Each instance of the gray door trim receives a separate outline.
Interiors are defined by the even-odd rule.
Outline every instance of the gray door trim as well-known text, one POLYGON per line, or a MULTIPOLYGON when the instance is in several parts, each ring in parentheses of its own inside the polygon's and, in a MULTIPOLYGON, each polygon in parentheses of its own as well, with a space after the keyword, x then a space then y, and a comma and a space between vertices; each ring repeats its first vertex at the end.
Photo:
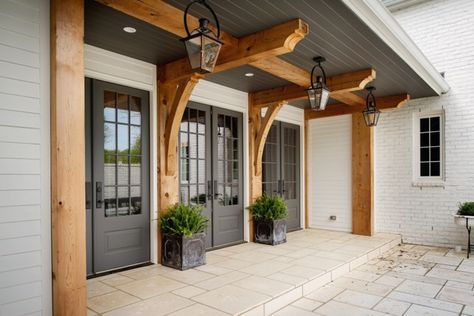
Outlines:
POLYGON ((98 80, 92 80, 92 153, 93 157, 92 168, 93 179, 92 183, 93 201, 92 222, 93 246, 93 270, 94 274, 133 265, 145 263, 150 261, 150 164, 149 141, 150 133, 149 100, 149 92, 98 80), (103 132, 104 124, 103 97, 105 90, 141 97, 142 101, 141 130, 142 162, 141 179, 141 214, 104 218, 104 202, 99 209, 97 204, 96 183, 100 182, 104 183, 104 136, 103 132), (128 229, 131 233, 134 229, 140 240, 140 246, 131 247, 127 250, 118 250, 105 254, 106 241, 104 235, 106 229, 111 235, 124 229, 128 229))

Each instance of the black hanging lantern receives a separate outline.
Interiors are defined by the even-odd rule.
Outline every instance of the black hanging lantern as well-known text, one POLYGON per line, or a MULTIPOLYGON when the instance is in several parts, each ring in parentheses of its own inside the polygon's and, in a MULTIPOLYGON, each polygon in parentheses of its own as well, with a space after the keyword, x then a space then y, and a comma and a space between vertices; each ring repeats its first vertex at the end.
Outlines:
POLYGON ((188 57, 191 67, 194 72, 205 73, 213 72, 221 48, 223 44, 219 39, 220 33, 220 29, 219 22, 215 13, 209 5, 203 0, 195 0, 188 5, 184 13, 184 24, 186 32, 188 36, 180 40, 184 42, 188 57), (209 28, 209 20, 205 18, 199 18, 199 27, 194 30, 190 33, 187 23, 187 16, 189 8, 195 3, 199 3, 208 9, 214 18, 217 29, 217 35, 209 28))
POLYGON ((366 89, 368 92, 366 99, 366 107, 363 112, 364 119, 367 126, 369 127, 376 126, 378 122, 380 114, 380 111, 377 109, 375 96, 374 96, 372 91, 374 91, 376 87, 367 87, 366 89))
POLYGON ((311 86, 306 90, 307 92, 311 108, 316 111, 321 111, 325 109, 329 99, 330 91, 326 85, 326 75, 321 63, 325 61, 324 57, 319 56, 312 59, 317 63, 313 68, 311 72, 311 86), (316 83, 314 80, 314 73, 317 67, 321 70, 322 76, 316 76, 316 83))

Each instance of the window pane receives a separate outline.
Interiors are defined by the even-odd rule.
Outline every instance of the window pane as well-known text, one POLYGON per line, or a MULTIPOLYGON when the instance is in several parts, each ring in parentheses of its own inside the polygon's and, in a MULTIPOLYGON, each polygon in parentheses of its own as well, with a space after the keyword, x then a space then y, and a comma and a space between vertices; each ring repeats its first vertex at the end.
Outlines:
POLYGON ((198 124, 198 133, 203 134, 205 133, 206 122, 205 121, 205 112, 203 111, 199 111, 198 124))
POLYGON ((140 155, 141 153, 141 127, 131 126, 130 129, 131 137, 130 141, 131 145, 131 150, 130 154, 135 155, 140 155))
POLYGON ((104 205, 105 217, 116 216, 116 187, 104 187, 104 205))
POLYGON ((431 161, 440 161, 440 148, 438 147, 433 147, 435 148, 431 148, 431 161))
POLYGON ((425 177, 430 175, 429 170, 429 163, 420 163, 420 176, 425 177))
POLYGON ((189 186, 190 192, 190 200, 191 204, 197 204, 198 202, 198 198, 197 185, 191 185, 189 186))
POLYGON ((116 119, 115 114, 115 93, 113 92, 108 91, 104 91, 104 120, 107 121, 115 122, 116 119))
POLYGON ((131 214, 140 214, 141 212, 141 187, 139 186, 133 186, 130 188, 131 202, 131 214))
POLYGON ((206 197, 207 199, 206 192, 206 186, 204 185, 199 185, 198 188, 199 191, 197 192, 199 193, 198 204, 206 204, 206 197))
POLYGON ((430 134, 431 136, 431 141, 430 146, 439 146, 440 144, 440 132, 435 132, 430 134))
POLYGON ((129 183, 129 171, 128 156, 122 156, 118 158, 117 169, 117 174, 118 184, 121 185, 128 185, 129 183))
POLYGON ((186 109, 183 115, 183 117, 181 121, 180 130, 185 132, 188 131, 188 117, 189 109, 186 109))
POLYGON ((105 123, 104 126, 104 153, 115 153, 116 147, 116 125, 113 123, 105 123))
POLYGON ((115 185, 116 183, 116 176, 115 172, 116 164, 116 156, 112 155, 108 155, 106 154, 104 158, 104 185, 115 185))
POLYGON ((120 94, 118 94, 117 101, 117 116, 118 122, 125 123, 129 124, 129 119, 128 100, 128 95, 120 94))
POLYGON ((438 162, 433 162, 435 163, 431 163, 431 176, 440 176, 440 163, 438 162))
POLYGON ((190 158, 197 158, 198 147, 197 140, 197 134, 189 134, 189 152, 190 158))
POLYGON ((141 123, 141 100, 139 97, 135 97, 131 96, 130 99, 130 122, 131 124, 140 125, 141 123))
POLYGON ((430 119, 430 130, 433 131, 439 131, 440 129, 440 117, 433 117, 431 118, 430 119))
POLYGON ((189 160, 187 159, 181 159, 180 162, 180 175, 181 183, 183 184, 187 184, 189 181, 189 160))
POLYGON ((129 144, 129 126, 127 125, 118 124, 118 152, 122 154, 128 154, 129 144))
POLYGON ((429 148, 421 148, 420 151, 420 161, 425 162, 429 161, 429 148))
POLYGON ((189 151, 188 138, 188 134, 184 132, 181 132, 180 135, 180 154, 181 158, 188 158, 189 156, 189 151))
POLYGON ((198 111, 194 109, 190 109, 189 116, 189 131, 193 133, 197 133, 198 112, 198 111))
POLYGON ((182 203, 187 204, 189 203, 188 188, 187 186, 182 186, 180 190, 180 199, 182 203))
POLYGON ((117 188, 118 196, 118 208, 117 208, 119 217, 120 216, 127 215, 129 214, 129 188, 130 187, 127 186, 123 187, 119 187, 117 188))
POLYGON ((141 184, 141 157, 132 156, 131 158, 130 156, 130 181, 132 185, 137 185, 141 184))
POLYGON ((425 132, 429 131, 429 118, 424 118, 420 119, 420 132, 425 132))
POLYGON ((423 147, 428 147, 429 145, 429 133, 423 133, 421 134, 420 135, 420 146, 423 147))

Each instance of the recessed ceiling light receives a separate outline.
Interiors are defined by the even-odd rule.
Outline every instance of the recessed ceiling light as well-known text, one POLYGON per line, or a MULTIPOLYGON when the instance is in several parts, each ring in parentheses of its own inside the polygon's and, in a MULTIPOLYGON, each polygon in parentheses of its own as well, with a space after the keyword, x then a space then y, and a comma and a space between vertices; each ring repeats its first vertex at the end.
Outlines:
POLYGON ((130 34, 136 33, 136 29, 132 27, 126 26, 128 27, 124 27, 123 30, 124 31, 128 33, 132 33, 130 34))
POLYGON ((250 73, 245 73, 245 76, 248 77, 253 77, 254 75, 254 73, 252 73, 248 72, 250 73))

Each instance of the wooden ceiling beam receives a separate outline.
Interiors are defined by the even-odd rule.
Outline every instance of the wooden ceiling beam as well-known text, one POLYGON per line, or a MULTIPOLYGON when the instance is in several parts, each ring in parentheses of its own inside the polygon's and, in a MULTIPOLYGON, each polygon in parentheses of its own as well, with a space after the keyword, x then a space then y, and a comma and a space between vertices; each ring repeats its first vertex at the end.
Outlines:
MULTIPOLYGON (((148 23, 182 38, 187 36, 183 23, 183 18, 184 12, 177 8, 160 0, 130 0, 126 1, 122 0, 95 0, 95 1, 131 16, 148 23)), ((221 31, 221 40, 228 46, 238 46, 238 39, 227 33, 221 31)), ((199 19, 189 14, 188 15, 188 26, 191 31, 199 27, 199 19)), ((215 27, 211 25, 210 28, 214 29, 215 27)))
POLYGON ((310 82, 310 73, 305 70, 294 65, 280 58, 276 57, 271 57, 269 58, 263 59, 250 63, 250 65, 271 74, 275 76, 286 80, 292 83, 302 87, 309 87, 311 83, 310 82))
MULTIPOLYGON (((305 120, 309 120, 318 118, 334 116, 357 113, 358 112, 362 113, 365 107, 365 104, 362 105, 352 106, 342 103, 328 105, 324 111, 314 111, 310 109, 305 109, 305 120)), ((399 95, 389 96, 376 98, 377 107, 383 112, 386 111, 403 107, 410 99, 410 96, 407 94, 403 94, 399 95)))
MULTIPOLYGON (((360 105, 365 103, 364 99, 350 92, 361 90, 370 82, 375 79, 376 73, 374 69, 366 69, 359 71, 332 76, 327 78, 327 83, 328 87, 331 91, 331 98, 353 105, 360 105)), ((289 102, 307 98, 306 87, 295 84, 289 85, 251 93, 250 97, 254 105, 258 107, 264 107, 268 105, 284 101, 289 102)), ((309 78, 309 73, 306 78, 309 78)))
MULTIPOLYGON (((213 73, 216 73, 247 64, 250 64, 259 60, 265 59, 292 52, 296 44, 308 34, 309 30, 307 23, 300 19, 296 19, 243 37, 238 40, 238 45, 233 47, 224 45, 220 54, 213 73)), ((173 81, 189 76, 192 72, 187 58, 183 58, 160 67, 160 81, 173 81)))

